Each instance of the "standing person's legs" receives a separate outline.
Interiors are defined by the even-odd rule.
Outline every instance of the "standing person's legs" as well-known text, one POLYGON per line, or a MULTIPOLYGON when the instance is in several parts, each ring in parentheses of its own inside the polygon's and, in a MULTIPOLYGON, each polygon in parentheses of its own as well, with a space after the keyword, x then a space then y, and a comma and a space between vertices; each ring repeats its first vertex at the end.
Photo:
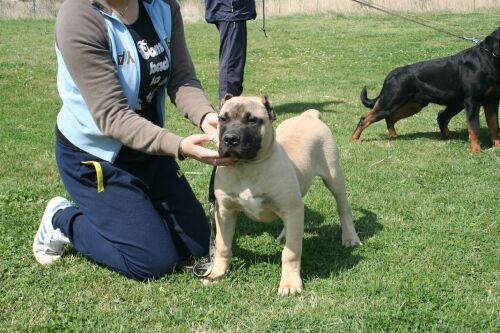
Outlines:
MULTIPOLYGON (((166 224, 165 220, 151 200, 150 186, 139 177, 132 173, 101 160, 97 160, 102 169, 102 183, 104 190, 98 193, 98 171, 91 165, 83 165, 81 161, 96 160, 94 156, 73 150, 65 146, 58 144, 56 148, 56 156, 61 176, 66 187, 77 206, 64 209, 55 215, 53 225, 61 230, 64 235, 68 236, 75 249, 99 263, 117 270, 126 276, 140 280, 157 278, 171 271, 181 258, 176 247, 175 240, 172 234, 173 228, 166 224)), ((163 170, 159 177, 178 177, 170 170, 163 170)), ((172 188, 172 193, 177 190, 172 188)), ((144 170, 145 175, 149 172, 144 170)))
POLYGON ((219 29, 220 37, 219 62, 219 101, 221 101, 227 92, 235 96, 241 95, 243 91, 243 83, 247 49, 247 32, 246 21, 224 22, 222 21, 217 23, 217 28, 219 29))

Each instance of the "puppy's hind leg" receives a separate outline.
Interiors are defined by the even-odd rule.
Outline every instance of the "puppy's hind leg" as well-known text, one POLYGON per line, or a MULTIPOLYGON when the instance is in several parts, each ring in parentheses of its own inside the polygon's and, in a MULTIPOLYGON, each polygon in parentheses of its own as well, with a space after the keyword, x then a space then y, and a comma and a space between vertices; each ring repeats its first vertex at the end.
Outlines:
POLYGON ((334 154, 337 158, 329 158, 327 165, 328 167, 321 176, 324 183, 334 197, 337 205, 337 211, 339 215, 342 232, 342 244, 346 247, 353 247, 351 246, 362 245, 354 226, 351 207, 347 197, 344 175, 340 164, 338 158, 338 149, 335 148, 334 154))

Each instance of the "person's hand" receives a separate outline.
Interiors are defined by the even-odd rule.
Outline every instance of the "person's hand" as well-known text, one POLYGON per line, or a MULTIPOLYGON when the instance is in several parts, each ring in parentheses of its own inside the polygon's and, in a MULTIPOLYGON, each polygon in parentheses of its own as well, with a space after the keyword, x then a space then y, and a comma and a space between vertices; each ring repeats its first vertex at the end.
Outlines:
POLYGON ((213 135, 215 139, 214 142, 218 144, 218 136, 217 138, 218 130, 217 131, 218 123, 218 114, 213 112, 206 114, 201 124, 201 128, 205 134, 212 135, 213 135))
POLYGON ((213 135, 203 134, 194 134, 184 138, 181 142, 180 147, 180 151, 184 157, 189 157, 197 160, 206 164, 217 166, 225 166, 233 164, 235 160, 233 157, 227 157, 221 158, 216 150, 212 150, 204 147, 203 144, 210 141, 215 141, 213 135))

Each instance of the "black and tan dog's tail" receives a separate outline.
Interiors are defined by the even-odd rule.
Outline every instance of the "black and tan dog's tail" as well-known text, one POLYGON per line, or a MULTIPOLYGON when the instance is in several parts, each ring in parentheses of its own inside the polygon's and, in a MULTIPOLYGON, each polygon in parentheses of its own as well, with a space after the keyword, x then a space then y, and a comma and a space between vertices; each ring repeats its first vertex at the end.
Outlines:
POLYGON ((378 97, 377 97, 373 99, 368 98, 367 94, 367 90, 366 86, 364 86, 361 91, 360 96, 361 101, 363 105, 369 108, 373 108, 375 104, 378 99, 378 97))

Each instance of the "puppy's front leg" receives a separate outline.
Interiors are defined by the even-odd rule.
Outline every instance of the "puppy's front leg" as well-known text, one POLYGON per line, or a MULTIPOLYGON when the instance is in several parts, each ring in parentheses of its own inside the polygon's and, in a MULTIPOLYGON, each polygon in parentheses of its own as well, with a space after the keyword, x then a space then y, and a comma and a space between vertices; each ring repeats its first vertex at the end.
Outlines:
POLYGON ((237 211, 232 209, 228 209, 218 204, 217 203, 215 216, 216 226, 215 251, 214 260, 214 264, 209 274, 203 278, 203 283, 206 284, 213 282, 223 277, 228 269, 232 253, 232 244, 235 230, 237 211))
POLYGON ((278 294, 284 296, 302 292, 302 280, 300 275, 301 263, 302 245, 304 229, 304 207, 302 203, 298 207, 288 210, 282 218, 285 225, 285 245, 282 254, 282 274, 278 292, 278 294))

